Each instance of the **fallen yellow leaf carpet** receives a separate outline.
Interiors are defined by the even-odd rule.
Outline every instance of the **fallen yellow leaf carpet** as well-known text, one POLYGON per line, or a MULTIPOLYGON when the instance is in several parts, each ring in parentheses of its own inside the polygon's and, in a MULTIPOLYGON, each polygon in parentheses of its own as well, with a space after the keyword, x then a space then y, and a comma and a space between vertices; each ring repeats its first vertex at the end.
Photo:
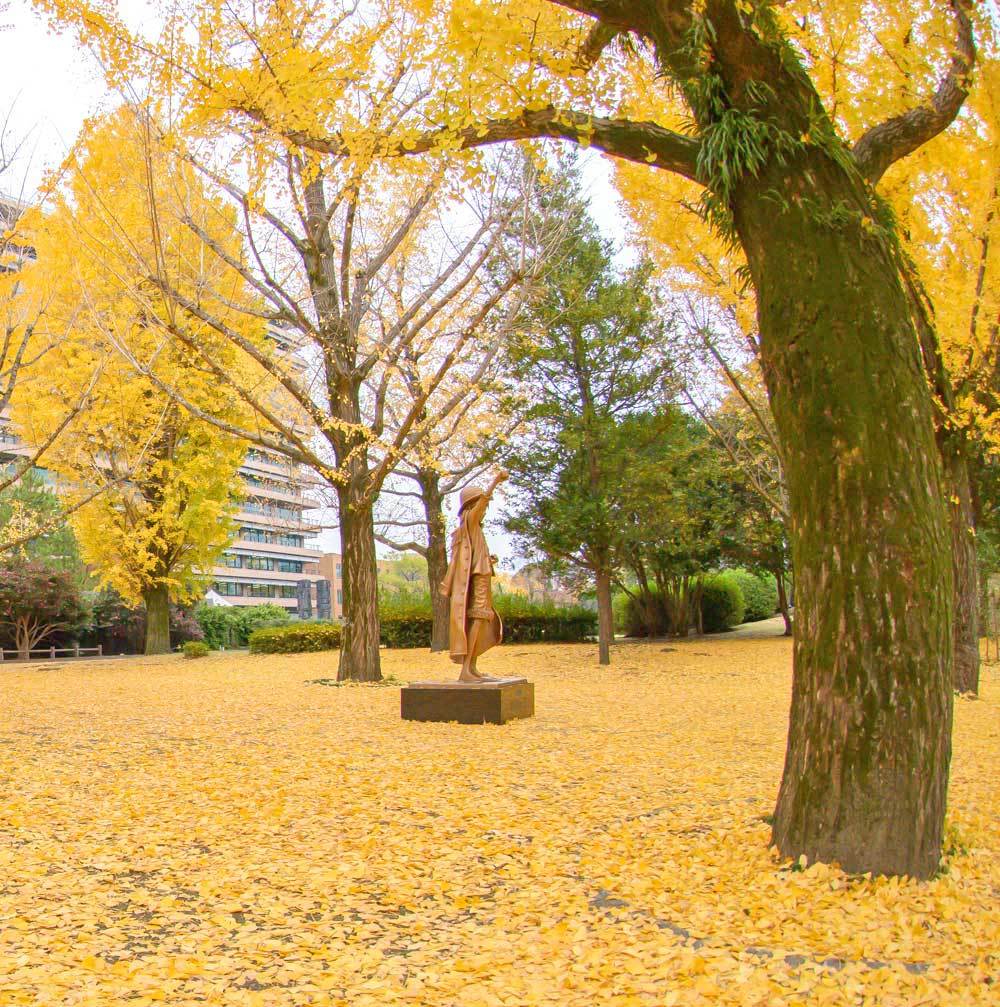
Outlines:
MULTIPOLYGON (((824 865, 795 870, 768 851, 768 825, 782 766, 790 681, 790 643, 784 639, 721 639, 618 646, 611 669, 598 668, 594 646, 506 646, 482 662, 489 673, 526 674, 536 682, 537 717, 498 728, 401 722, 397 689, 307 684, 334 675, 333 655, 140 659, 2 671, 4 699, 0 725, 0 1005, 351 1005, 756 1005, 970 1005, 998 1003, 1000 928, 999 686, 997 668, 985 671, 982 699, 957 701, 947 871, 931 883, 850 878, 824 865)), ((454 675, 447 658, 415 650, 384 653, 384 673, 411 680, 454 675)))

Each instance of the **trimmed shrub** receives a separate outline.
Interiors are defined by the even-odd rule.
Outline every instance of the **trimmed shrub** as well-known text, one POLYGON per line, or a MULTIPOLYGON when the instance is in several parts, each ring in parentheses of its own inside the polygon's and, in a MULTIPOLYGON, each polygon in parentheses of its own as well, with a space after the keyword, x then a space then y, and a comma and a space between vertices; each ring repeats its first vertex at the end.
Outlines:
POLYGON ((181 648, 185 659, 195 659, 204 657, 208 655, 211 650, 206 642, 192 640, 184 643, 181 648))
POLYGON ((339 649, 341 642, 341 626, 335 623, 323 622, 297 622, 286 625, 259 629, 251 634, 249 640, 250 652, 256 654, 281 654, 324 651, 339 649))
POLYGON ((706 576, 703 585, 701 603, 702 625, 703 631, 707 633, 722 632, 732 628, 743 621, 745 607, 740 585, 730 572, 706 576))
POLYGON ((739 569, 727 572, 738 583, 742 592, 745 608, 743 621, 752 622, 770 618, 776 613, 778 604, 778 593, 776 580, 771 574, 758 575, 746 570, 739 569))
MULTIPOLYGON (((499 594, 494 597, 494 605, 503 622, 505 642, 516 643, 539 642, 580 642, 597 633, 597 613, 582 606, 561 607, 551 603, 536 603, 518 595, 499 594)), ((430 645, 432 623, 429 596, 407 596, 384 598, 380 607, 381 641, 387 648, 424 648, 430 645)))

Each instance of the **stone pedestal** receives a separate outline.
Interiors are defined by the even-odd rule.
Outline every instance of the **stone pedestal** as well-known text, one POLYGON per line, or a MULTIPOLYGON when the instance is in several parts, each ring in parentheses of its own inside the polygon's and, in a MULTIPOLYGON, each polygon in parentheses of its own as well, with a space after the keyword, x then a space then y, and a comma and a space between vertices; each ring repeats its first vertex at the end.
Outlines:
POLYGON ((512 719, 532 717, 534 713, 534 685, 522 677, 486 683, 438 682, 413 683, 401 689, 401 715, 404 720, 443 722, 457 722, 463 724, 480 724, 484 723, 503 724, 512 719))

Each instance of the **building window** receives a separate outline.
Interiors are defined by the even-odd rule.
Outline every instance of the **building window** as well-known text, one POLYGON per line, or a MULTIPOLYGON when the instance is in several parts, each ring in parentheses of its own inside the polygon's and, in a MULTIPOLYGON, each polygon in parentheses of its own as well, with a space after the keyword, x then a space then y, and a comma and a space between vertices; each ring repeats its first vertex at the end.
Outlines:
POLYGON ((261 570, 275 570, 275 560, 269 557, 250 556, 246 558, 246 567, 250 569, 261 570))
POLYGON ((295 573, 303 573, 303 561, 282 560, 278 560, 278 570, 282 572, 295 573))
POLYGON ((339 588, 337 590, 337 601, 338 607, 342 608, 343 604, 343 590, 339 588))
POLYGON ((289 585, 282 585, 280 588, 280 597, 285 598, 297 598, 297 590, 295 586, 289 585))
POLYGON ((342 563, 337 561, 336 566, 336 578, 341 579, 342 577, 342 563))
POLYGON ((304 548, 304 536, 265 531, 266 530, 243 526, 238 536, 245 541, 291 546, 297 548, 304 548))
POLYGON ((223 563, 226 567, 233 568, 242 568, 242 557, 238 554, 227 553, 223 555, 223 563))

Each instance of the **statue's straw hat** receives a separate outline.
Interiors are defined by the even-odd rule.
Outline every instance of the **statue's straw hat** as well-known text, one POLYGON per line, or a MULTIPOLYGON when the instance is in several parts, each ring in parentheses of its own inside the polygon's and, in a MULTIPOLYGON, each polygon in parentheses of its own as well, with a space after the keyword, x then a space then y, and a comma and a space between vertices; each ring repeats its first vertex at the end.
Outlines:
POLYGON ((460 492, 460 502, 459 515, 463 512, 468 505, 484 495, 484 490, 477 486, 467 486, 460 492))

